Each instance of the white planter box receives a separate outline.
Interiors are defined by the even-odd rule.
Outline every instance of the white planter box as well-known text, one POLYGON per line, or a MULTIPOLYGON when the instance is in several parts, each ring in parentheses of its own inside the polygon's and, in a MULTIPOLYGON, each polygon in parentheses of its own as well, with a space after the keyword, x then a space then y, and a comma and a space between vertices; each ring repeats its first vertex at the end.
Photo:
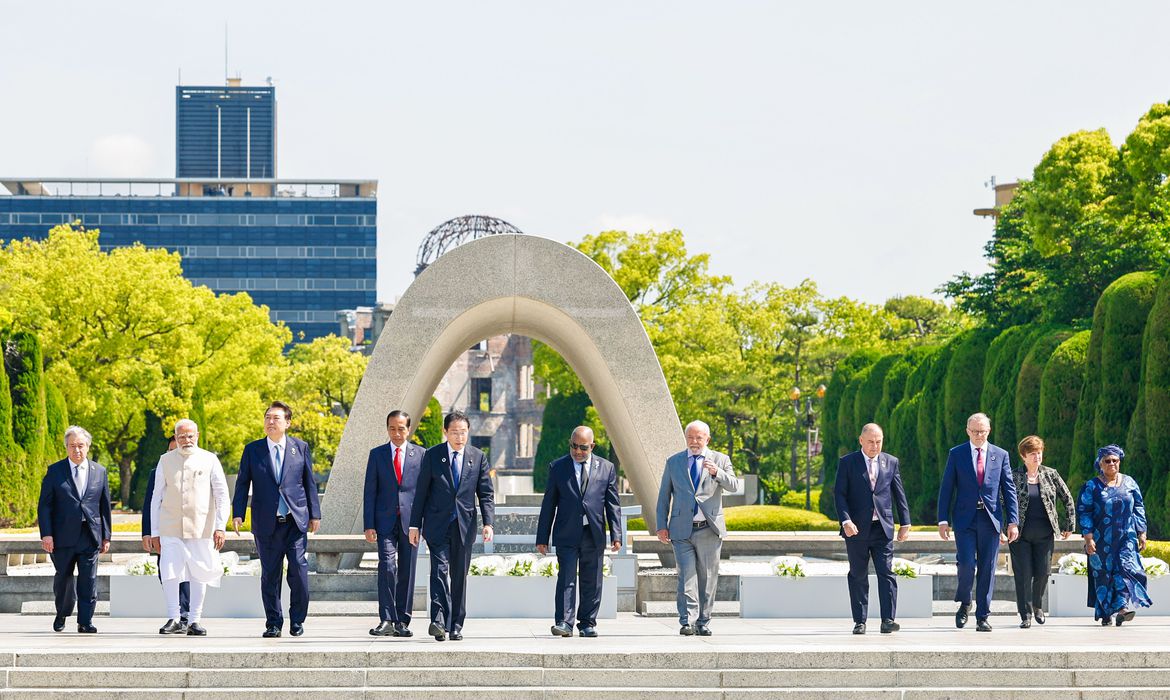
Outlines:
MULTIPOLYGON (((161 583, 156 576, 138 575, 115 575, 110 577, 110 617, 127 617, 167 619, 167 611, 161 583)), ((223 576, 219 588, 208 586, 203 609, 203 618, 265 618, 260 591, 260 576, 223 576)), ((286 615, 290 596, 287 583, 282 580, 282 606, 286 608, 286 615)))
MULTIPOLYGON (((847 577, 843 575, 817 575, 799 578, 772 576, 740 576, 739 598, 742 618, 839 618, 852 619, 847 577)), ((933 613, 933 581, 930 575, 919 575, 916 579, 898 577, 897 618, 930 618, 933 613)), ((880 619, 880 609, 876 576, 870 575, 869 612, 871 619, 880 619)))
MULTIPOLYGON (((1048 615, 1056 617, 1093 617, 1093 608, 1087 605, 1087 576, 1061 574, 1054 574, 1050 576, 1048 592, 1048 615)), ((1148 577, 1147 591, 1153 604, 1150 608, 1137 608, 1138 615, 1156 615, 1161 616, 1170 615, 1170 575, 1157 578, 1148 577)))
MULTIPOLYGON (((507 576, 469 576, 467 578, 467 616, 471 618, 544 618, 552 620, 554 616, 556 577, 528 576, 523 577, 507 576)), ((617 619, 617 583, 613 577, 606 577, 603 584, 601 605, 598 615, 598 619, 617 619)))

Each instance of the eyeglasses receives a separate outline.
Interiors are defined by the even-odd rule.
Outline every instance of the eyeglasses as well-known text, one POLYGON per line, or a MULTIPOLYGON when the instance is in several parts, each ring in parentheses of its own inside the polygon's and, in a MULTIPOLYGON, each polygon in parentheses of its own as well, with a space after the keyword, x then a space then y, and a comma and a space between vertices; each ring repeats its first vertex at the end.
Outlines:
POLYGON ((569 445, 572 450, 581 451, 587 451, 591 449, 595 445, 591 444, 581 444, 581 445, 571 442, 570 441, 569 445))

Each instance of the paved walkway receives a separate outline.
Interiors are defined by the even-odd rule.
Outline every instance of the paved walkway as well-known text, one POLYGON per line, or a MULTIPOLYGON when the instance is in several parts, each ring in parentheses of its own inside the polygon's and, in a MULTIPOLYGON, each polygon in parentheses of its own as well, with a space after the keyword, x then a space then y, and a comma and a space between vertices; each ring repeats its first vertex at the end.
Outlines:
POLYGON ((905 620, 901 631, 892 635, 878 635, 876 620, 869 635, 852 636, 850 620, 764 620, 718 619, 712 622, 713 637, 680 637, 675 621, 620 613, 618 619, 599 622, 599 639, 556 639, 549 634, 550 621, 513 619, 495 620, 472 619, 465 625, 463 642, 436 642, 425 634, 425 620, 416 620, 412 627, 416 636, 410 639, 372 638, 367 631, 377 620, 351 617, 309 617, 304 637, 280 639, 261 639, 262 620, 210 619, 204 621, 209 637, 162 637, 156 633, 163 620, 126 618, 96 618, 99 635, 77 635, 75 621, 70 617, 64 633, 51 632, 51 617, 0 614, 0 653, 43 651, 98 652, 120 651, 257 649, 299 651, 364 651, 382 650, 454 653, 458 651, 546 653, 621 653, 720 651, 915 651, 919 652, 972 650, 1009 652, 1015 654, 1091 651, 1170 652, 1170 617, 1139 617, 1121 628, 1104 628, 1089 618, 1050 618, 1046 624, 1023 631, 1013 624, 999 623, 992 633, 977 633, 973 624, 959 631, 948 618, 905 620))

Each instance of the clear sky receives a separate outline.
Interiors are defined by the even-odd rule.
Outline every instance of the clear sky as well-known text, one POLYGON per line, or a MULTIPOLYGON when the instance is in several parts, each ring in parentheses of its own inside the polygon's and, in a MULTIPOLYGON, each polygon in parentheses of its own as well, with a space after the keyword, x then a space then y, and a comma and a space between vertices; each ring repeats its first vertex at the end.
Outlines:
POLYGON ((957 272, 985 270, 981 252, 993 226, 971 212, 993 201, 985 180, 1025 178, 1051 142, 1071 131, 1104 127, 1120 142, 1152 103, 1170 99, 1169 2, 1150 2, 820 2, 743 1, 579 2, 204 2, 5 2, 0 10, 0 176, 172 177, 174 173, 174 85, 223 83, 227 24, 227 68, 250 85, 274 78, 279 106, 278 175, 291 178, 375 178, 379 180, 379 299, 391 301, 409 285, 420 239, 450 217, 475 213, 503 217, 525 232, 568 242, 605 229, 683 229, 692 252, 710 252, 713 270, 737 282, 815 280, 824 292, 878 303, 895 294, 926 294, 957 272))

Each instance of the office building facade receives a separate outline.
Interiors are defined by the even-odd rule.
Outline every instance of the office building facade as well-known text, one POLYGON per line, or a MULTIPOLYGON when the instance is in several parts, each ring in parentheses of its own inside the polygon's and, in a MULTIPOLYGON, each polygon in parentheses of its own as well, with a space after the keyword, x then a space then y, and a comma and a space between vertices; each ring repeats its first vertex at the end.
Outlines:
POLYGON ((176 86, 176 178, 247 178, 276 179, 276 105, 275 88, 271 86, 243 87, 238 79, 231 79, 226 86, 176 86))
POLYGON ((59 180, 0 178, 0 239, 43 238, 54 225, 79 221, 87 229, 100 229, 99 243, 105 250, 137 244, 181 253, 184 275, 195 284, 204 285, 217 292, 247 292, 256 303, 269 306, 271 319, 290 326, 296 343, 338 331, 338 310, 376 304, 376 181, 209 180, 191 179, 133 180, 59 180))

